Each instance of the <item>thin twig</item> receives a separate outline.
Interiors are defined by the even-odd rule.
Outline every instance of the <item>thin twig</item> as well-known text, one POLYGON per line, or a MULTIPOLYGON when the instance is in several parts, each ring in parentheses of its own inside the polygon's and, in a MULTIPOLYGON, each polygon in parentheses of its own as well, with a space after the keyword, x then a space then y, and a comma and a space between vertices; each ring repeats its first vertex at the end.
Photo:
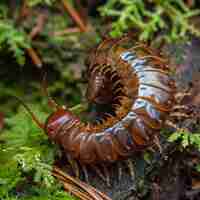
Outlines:
POLYGON ((103 193, 99 191, 93 187, 85 183, 70 176, 59 169, 60 168, 54 167, 53 171, 53 175, 56 177, 61 178, 62 181, 72 184, 75 186, 76 186, 85 192, 89 194, 88 195, 92 197, 92 200, 111 200, 108 196, 103 193))
POLYGON ((51 35, 56 36, 62 36, 67 34, 76 33, 80 33, 81 32, 80 28, 76 27, 72 27, 74 28, 68 28, 64 30, 60 31, 57 31, 51 34, 51 35))
POLYGON ((88 14, 89 10, 88 12, 89 9, 87 5, 87 7, 83 7, 81 1, 82 0, 75 0, 77 8, 79 12, 82 19, 84 19, 84 24, 87 24, 88 20, 88 14))
POLYGON ((57 178, 63 183, 65 190, 69 192, 75 196, 80 198, 82 200, 104 200, 99 198, 101 197, 92 192, 94 191, 90 191, 89 187, 87 188, 86 188, 79 183, 77 183, 75 179, 74 181, 70 179, 68 178, 70 177, 63 177, 63 175, 58 174, 54 172, 53 171, 53 176, 55 176, 57 178), (85 196, 89 197, 85 199, 84 198, 85 196))
POLYGON ((77 189, 77 188, 74 187, 70 184, 63 182, 63 185, 66 191, 67 190, 68 191, 70 187, 70 189, 71 193, 75 194, 82 200, 94 200, 92 198, 87 195, 89 194, 85 194, 77 189))
POLYGON ((42 62, 35 50, 32 48, 27 48, 26 50, 28 54, 32 60, 33 63, 39 68, 43 67, 42 66, 42 62))
MULTIPOLYGON (((37 21, 35 26, 32 30, 29 35, 30 39, 32 39, 32 40, 40 33, 41 33, 44 27, 45 23, 47 19, 47 15, 43 13, 42 13, 37 17, 37 21)), ((28 48, 27 51, 28 54, 31 58, 33 63, 39 68, 43 67, 42 66, 42 62, 40 58, 36 52, 33 48, 28 48)))
POLYGON ((33 39, 40 33, 41 33, 43 29, 47 19, 47 15, 45 13, 41 13, 37 18, 37 20, 36 24, 33 28, 29 35, 30 38, 33 39))
POLYGON ((63 181, 68 182, 69 182, 74 185, 75 185, 86 192, 93 197, 94 200, 100 200, 99 197, 100 196, 96 194, 91 190, 91 186, 87 185, 83 185, 85 184, 79 180, 77 180, 74 178, 65 173, 59 169, 58 168, 54 168, 53 175, 56 176, 55 172, 56 174, 57 172, 57 174, 62 176, 64 178, 63 181))
POLYGON ((72 18, 74 21, 78 26, 82 32, 86 32, 87 31, 87 27, 86 26, 77 12, 67 1, 63 0, 62 1, 62 3, 65 9, 72 18))
POLYGON ((69 181, 68 183, 68 180, 61 175, 54 173, 53 174, 54 176, 60 180, 58 181, 61 181, 63 185, 65 190, 75 196, 79 197, 80 199, 87 200, 94 200, 90 197, 89 196, 89 195, 84 193, 84 192, 78 189, 77 186, 73 185, 74 184, 69 181))

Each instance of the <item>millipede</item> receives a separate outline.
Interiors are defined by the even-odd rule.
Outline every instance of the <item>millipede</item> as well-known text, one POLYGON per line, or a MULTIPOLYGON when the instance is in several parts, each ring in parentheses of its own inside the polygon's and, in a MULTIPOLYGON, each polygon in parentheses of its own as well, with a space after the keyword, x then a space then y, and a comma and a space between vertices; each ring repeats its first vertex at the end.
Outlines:
POLYGON ((34 120, 47 134, 50 139, 61 146, 65 152, 81 163, 88 164, 92 164, 100 162, 113 162, 118 160, 127 158, 135 152, 143 150, 154 145, 160 131, 174 104, 175 85, 169 71, 168 62, 147 45, 140 43, 135 43, 131 36, 124 36, 120 38, 107 38, 96 47, 88 57, 86 64, 87 64, 88 85, 86 95, 89 102, 99 105, 108 105, 112 108, 110 112, 104 113, 100 120, 96 120, 93 122, 82 122, 80 118, 71 112, 69 109, 56 105, 56 111, 50 115, 44 124, 38 121, 30 109, 26 107, 31 114, 34 120))

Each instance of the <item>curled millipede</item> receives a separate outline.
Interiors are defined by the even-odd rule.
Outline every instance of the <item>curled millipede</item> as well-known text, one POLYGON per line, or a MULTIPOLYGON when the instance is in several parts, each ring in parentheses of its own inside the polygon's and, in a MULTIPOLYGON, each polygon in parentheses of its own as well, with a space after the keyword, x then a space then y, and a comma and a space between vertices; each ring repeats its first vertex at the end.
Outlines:
POLYGON ((61 145, 65 152, 82 163, 90 164, 103 161, 108 162, 113 162, 120 159, 126 158, 131 155, 136 151, 140 151, 154 144, 155 139, 159 133, 162 126, 174 103, 175 86, 168 69, 167 62, 162 58, 154 54, 153 50, 142 44, 137 44, 133 47, 133 42, 131 37, 126 36, 121 38, 115 39, 110 38, 103 41, 90 55, 87 61, 88 69, 88 82, 87 97, 90 102, 97 104, 110 105, 112 108, 112 112, 105 113, 99 122, 94 122, 84 123, 76 116, 68 110, 58 106, 56 111, 50 115, 44 125, 37 121, 33 114, 32 115, 41 128, 45 130, 51 140, 61 145))

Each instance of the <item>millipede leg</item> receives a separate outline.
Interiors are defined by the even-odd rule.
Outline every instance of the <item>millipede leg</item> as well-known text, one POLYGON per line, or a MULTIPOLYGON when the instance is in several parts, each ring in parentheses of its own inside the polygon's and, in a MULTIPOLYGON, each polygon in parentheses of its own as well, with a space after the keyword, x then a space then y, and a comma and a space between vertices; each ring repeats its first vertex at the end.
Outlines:
POLYGON ((92 168, 99 177, 104 181, 106 181, 106 180, 103 174, 99 168, 97 167, 99 166, 93 165, 91 166, 92 168))
POLYGON ((165 121, 165 125, 166 125, 170 127, 175 129, 176 130, 180 129, 179 128, 176 124, 169 120, 167 120, 165 121))
POLYGON ((189 108, 185 105, 176 105, 174 106, 173 106, 172 110, 179 110, 183 109, 184 110, 189 108))
POLYGON ((86 165, 83 165, 81 166, 83 171, 84 177, 86 182, 89 183, 89 178, 88 174, 87 167, 86 165))
POLYGON ((106 181, 107 186, 111 186, 110 176, 109 171, 106 165, 102 164, 102 166, 104 173, 106 181))
POLYGON ((131 159, 128 159, 124 162, 126 162, 129 172, 131 176, 132 180, 135 180, 135 172, 134 165, 131 159))
POLYGON ((170 117, 176 117, 181 119, 182 118, 188 118, 191 116, 182 112, 174 112, 170 114, 170 117))
MULTIPOLYGON (((109 181, 107 181, 106 174, 105 176, 97 165, 93 165, 91 166, 92 168, 99 177, 105 182, 107 183, 105 184, 108 184, 109 181)), ((106 185, 109 186, 110 186, 110 185, 106 185)))
POLYGON ((67 159, 76 177, 79 178, 80 177, 80 173, 79 166, 76 160, 74 160, 68 153, 67 155, 67 159))
POLYGON ((161 154, 162 152, 162 145, 161 147, 160 141, 157 135, 156 137, 155 135, 154 139, 154 143, 158 149, 161 154))
POLYGON ((189 96, 191 96, 191 92, 178 92, 175 94, 175 98, 177 101, 181 101, 184 97, 189 96))
POLYGON ((123 167, 121 162, 119 162, 117 163, 118 175, 118 181, 120 181, 122 176, 122 167, 123 167))
POLYGON ((156 151, 152 146, 147 148, 149 149, 148 150, 153 153, 157 152, 156 151))

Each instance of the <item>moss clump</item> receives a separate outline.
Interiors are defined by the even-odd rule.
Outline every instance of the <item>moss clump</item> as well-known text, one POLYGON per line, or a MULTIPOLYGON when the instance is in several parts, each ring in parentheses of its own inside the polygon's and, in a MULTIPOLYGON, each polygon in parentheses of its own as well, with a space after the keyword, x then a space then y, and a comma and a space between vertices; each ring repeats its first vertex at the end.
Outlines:
POLYGON ((150 0, 109 0, 105 6, 101 7, 100 11, 102 16, 107 16, 112 17, 113 22, 112 25, 113 30, 111 32, 111 36, 118 36, 129 29, 134 28, 139 29, 141 33, 139 37, 140 40, 152 40, 158 33, 162 34, 162 38, 168 42, 170 42, 185 39, 187 34, 190 33, 196 36, 200 36, 200 30, 197 30, 189 21, 191 18, 200 14, 200 9, 196 9, 190 8, 185 4, 183 0, 150 0))

